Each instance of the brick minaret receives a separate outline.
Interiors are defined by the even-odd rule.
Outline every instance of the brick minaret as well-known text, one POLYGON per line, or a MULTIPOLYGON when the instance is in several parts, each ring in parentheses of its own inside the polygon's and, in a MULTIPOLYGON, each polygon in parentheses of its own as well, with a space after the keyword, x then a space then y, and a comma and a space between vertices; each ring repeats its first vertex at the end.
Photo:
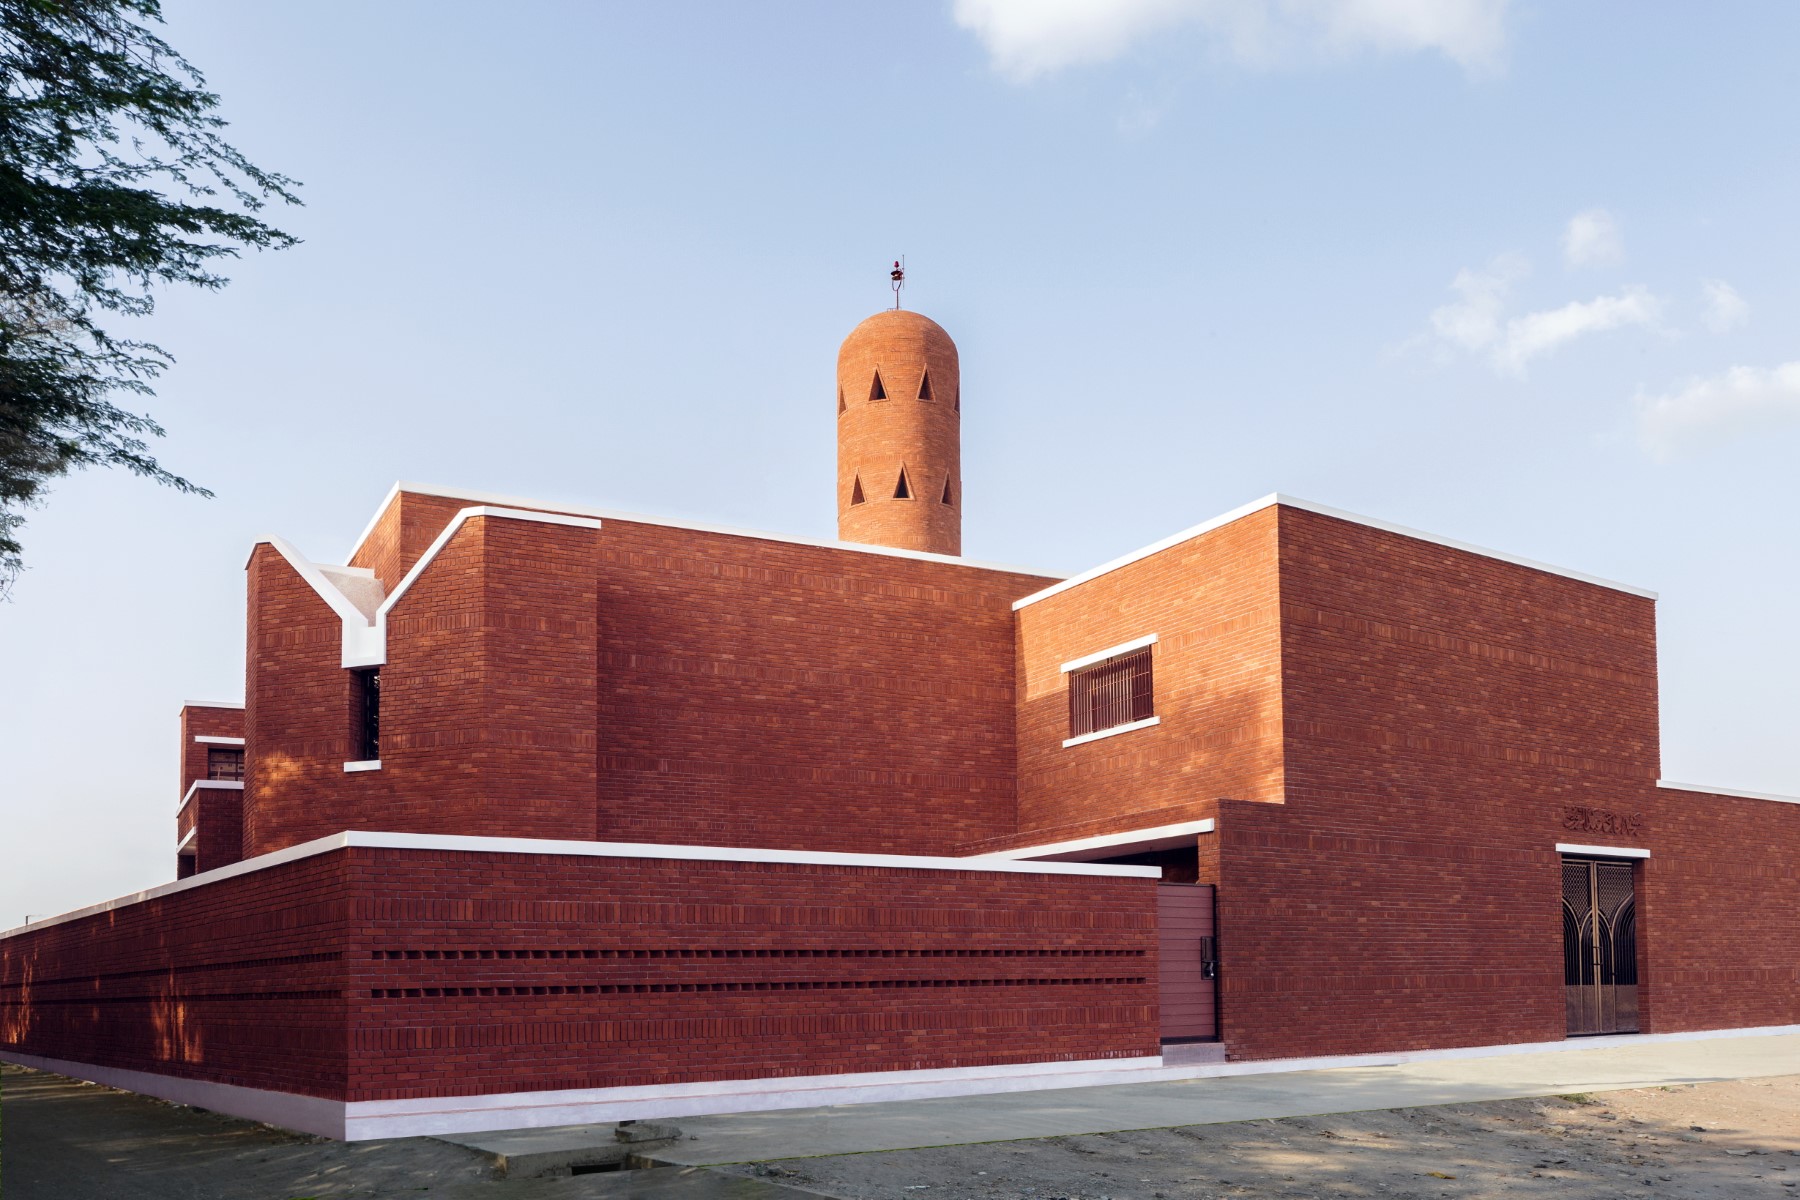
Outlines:
POLYGON ((843 342, 838 356, 837 381, 839 538, 848 541, 959 556, 962 494, 960 471, 960 381, 957 348, 947 333, 933 321, 915 312, 895 309, 881 312, 860 323, 843 342))

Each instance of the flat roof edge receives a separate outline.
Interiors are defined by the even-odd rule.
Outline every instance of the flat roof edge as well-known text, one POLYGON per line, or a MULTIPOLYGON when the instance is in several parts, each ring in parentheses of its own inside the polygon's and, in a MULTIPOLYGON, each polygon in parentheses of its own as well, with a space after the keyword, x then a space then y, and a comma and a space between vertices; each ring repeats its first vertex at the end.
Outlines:
POLYGON ((529 498, 404 481, 393 484, 345 558, 346 563, 358 553, 393 500, 402 492, 477 503, 581 516, 791 544, 931 562, 988 571, 1027 575, 1043 578, 1057 578, 1056 574, 1025 566, 867 544, 811 538, 768 531, 739 528, 707 522, 685 521, 593 506, 547 502, 529 498))
POLYGON ((1659 596, 1655 591, 1439 535, 1275 492, 1071 577, 1014 602, 1016 611, 1271 507, 1283 506, 1329 517, 1456 550, 1571 579, 1595 586, 1655 600, 1659 596))
POLYGON ((1790 804, 1800 804, 1800 796, 1767 793, 1714 786, 1691 784, 1659 779, 1655 785, 1659 788, 1664 789, 1790 804))
POLYGON ((1058 862, 1034 862, 872 853, 778 850, 770 848, 486 837, 374 831, 346 831, 310 841, 0 932, 3 939, 127 907, 197 887, 341 849, 352 848, 410 849, 478 853, 741 862, 999 873, 1080 875, 1159 879, 1159 868, 1058 862))

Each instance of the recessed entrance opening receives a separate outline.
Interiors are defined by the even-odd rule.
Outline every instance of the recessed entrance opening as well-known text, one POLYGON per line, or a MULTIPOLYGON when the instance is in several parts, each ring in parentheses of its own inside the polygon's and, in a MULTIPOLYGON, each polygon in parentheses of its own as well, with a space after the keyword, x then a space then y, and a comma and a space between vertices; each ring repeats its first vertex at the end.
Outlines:
POLYGON ((1632 862, 1566 857, 1562 860, 1565 999, 1569 1036, 1638 1032, 1636 915, 1632 862))

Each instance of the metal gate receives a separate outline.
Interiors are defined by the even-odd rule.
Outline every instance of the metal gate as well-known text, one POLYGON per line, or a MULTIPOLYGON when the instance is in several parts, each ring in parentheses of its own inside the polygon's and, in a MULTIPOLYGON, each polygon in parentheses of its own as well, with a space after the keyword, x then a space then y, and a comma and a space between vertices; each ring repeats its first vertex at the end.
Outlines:
POLYGON ((1626 862, 1564 858, 1562 863, 1565 988, 1568 1034, 1576 1035, 1638 1031, 1636 917, 1631 863, 1626 862))
POLYGON ((1159 972, 1162 1041, 1169 1042, 1209 1040, 1217 1038, 1216 999, 1217 953, 1214 920, 1214 889, 1212 885, 1165 884, 1158 886, 1159 972))

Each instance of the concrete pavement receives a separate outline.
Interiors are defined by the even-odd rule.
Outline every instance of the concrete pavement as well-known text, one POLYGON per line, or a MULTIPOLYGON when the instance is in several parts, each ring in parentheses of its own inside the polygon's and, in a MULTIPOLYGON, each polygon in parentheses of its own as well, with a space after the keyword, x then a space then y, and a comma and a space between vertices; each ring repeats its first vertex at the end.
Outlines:
POLYGON ((1586 1092, 1800 1073, 1800 1032, 1743 1035, 1613 1038, 1576 1048, 1401 1061, 1401 1055, 1330 1069, 1224 1075, 1239 1063, 1212 1068, 1222 1073, 1173 1081, 679 1119, 685 1139, 659 1150, 653 1157, 671 1164, 705 1165, 1046 1137, 1586 1092))

